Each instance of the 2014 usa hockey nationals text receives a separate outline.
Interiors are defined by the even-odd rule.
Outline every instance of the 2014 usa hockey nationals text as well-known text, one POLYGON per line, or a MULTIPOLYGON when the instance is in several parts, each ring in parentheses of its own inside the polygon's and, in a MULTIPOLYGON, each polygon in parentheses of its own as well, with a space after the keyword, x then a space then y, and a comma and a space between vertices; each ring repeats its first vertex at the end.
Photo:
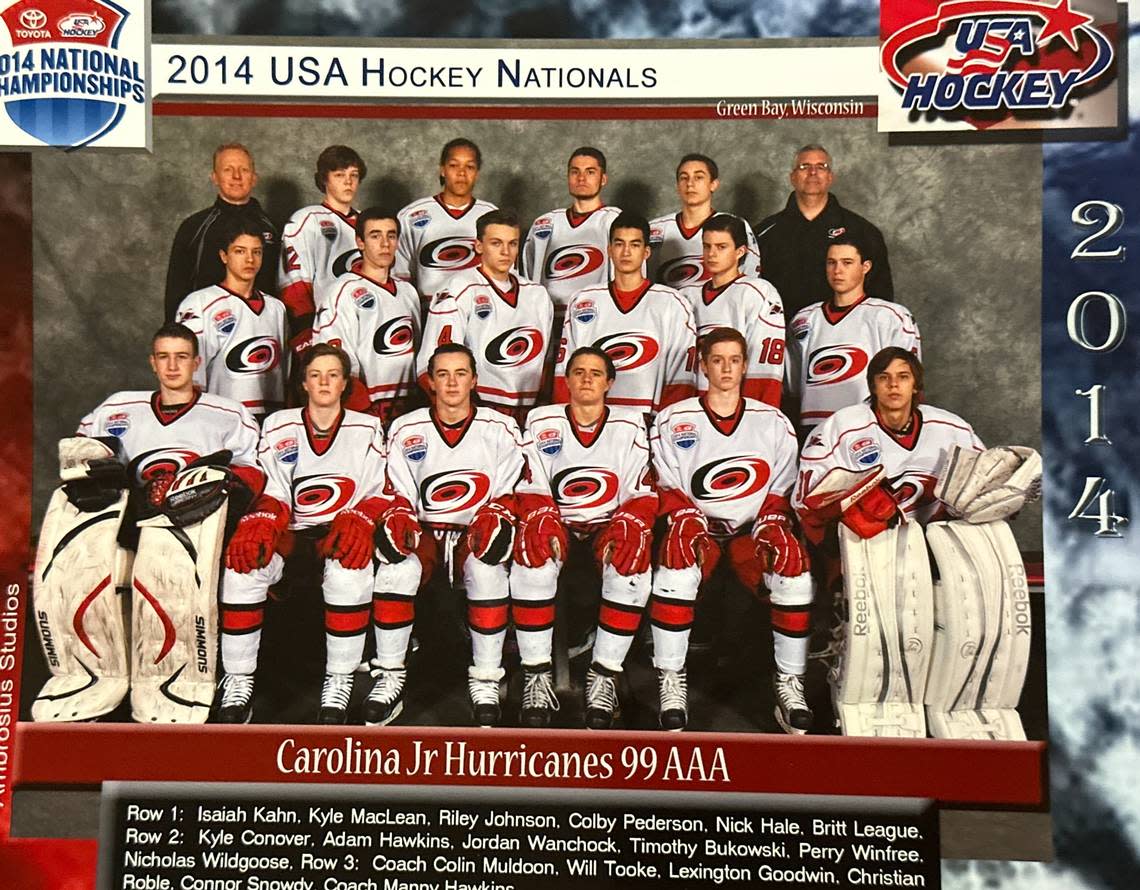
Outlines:
POLYGON ((521 742, 509 748, 490 748, 452 740, 433 743, 413 739, 410 753, 400 748, 375 746, 348 735, 338 744, 316 746, 302 745, 292 738, 282 739, 276 750, 276 769, 284 775, 356 775, 412 777, 442 776, 453 777, 579 779, 591 780, 616 778, 634 781, 658 780, 702 784, 725 784, 732 780, 722 747, 651 745, 638 746, 628 745, 614 751, 590 752, 544 750, 521 742))

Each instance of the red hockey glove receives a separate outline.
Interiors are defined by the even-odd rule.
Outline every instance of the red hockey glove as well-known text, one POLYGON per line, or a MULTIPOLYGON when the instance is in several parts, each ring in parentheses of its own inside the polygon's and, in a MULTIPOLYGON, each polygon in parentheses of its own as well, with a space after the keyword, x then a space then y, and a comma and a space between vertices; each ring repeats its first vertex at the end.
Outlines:
POLYGON ((669 516, 669 522, 661 553, 662 566, 672 569, 683 569, 698 564, 704 565, 711 551, 715 546, 709 536, 707 520, 703 513, 695 507, 683 507, 672 512, 669 516))
POLYGON ((788 577, 794 577, 802 574, 809 569, 808 557, 794 532, 790 518, 783 514, 775 513, 758 517, 751 533, 757 557, 764 563, 765 571, 788 577))
POLYGON ((271 559, 277 543, 278 533, 277 517, 273 512, 259 511, 242 516, 228 546, 226 554, 226 566, 239 574, 246 574, 256 569, 265 567, 271 559))
POLYGON ((861 538, 868 539, 896 524, 900 516, 898 505, 887 482, 882 482, 862 496, 841 514, 841 522, 861 538))
POLYGON ((568 538, 557 507, 547 503, 519 518, 514 550, 514 561, 530 568, 537 568, 554 558, 562 559, 568 551, 568 538))
POLYGON ((318 544, 317 549, 321 557, 337 559, 345 569, 365 569, 371 562, 373 547, 374 521, 361 511, 349 508, 341 511, 333 520, 329 531, 318 544))
POLYGON ((600 563, 609 562, 620 575, 627 576, 643 573, 649 569, 651 545, 651 528, 643 518, 634 513, 620 509, 614 516, 609 525, 599 534, 595 541, 595 554, 600 563))
POLYGON ((375 542, 384 560, 390 564, 400 563, 419 546, 422 530, 415 513, 403 499, 389 507, 381 516, 375 533, 375 542))
POLYGON ((163 505, 165 497, 176 477, 174 472, 161 472, 156 474, 147 481, 144 491, 146 502, 150 508, 156 511, 160 509, 163 505))
POLYGON ((514 516, 506 506, 493 500, 479 508, 468 527, 467 540, 469 551, 479 560, 489 565, 498 565, 504 563, 510 558, 514 536, 514 516))

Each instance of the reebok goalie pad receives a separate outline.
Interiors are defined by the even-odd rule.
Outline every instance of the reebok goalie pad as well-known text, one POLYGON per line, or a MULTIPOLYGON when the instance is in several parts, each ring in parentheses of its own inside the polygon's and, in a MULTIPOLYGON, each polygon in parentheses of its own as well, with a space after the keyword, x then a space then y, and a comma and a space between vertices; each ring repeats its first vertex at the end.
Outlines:
POLYGON ((62 486, 52 494, 40 532, 33 581, 33 602, 37 629, 51 676, 32 704, 31 714, 34 721, 77 721, 91 719, 113 711, 127 694, 129 679, 123 603, 116 591, 117 565, 123 564, 116 539, 127 501, 125 470, 111 443, 95 438, 78 437, 61 440, 59 450, 62 486))
POLYGON ((141 521, 139 542, 131 579, 132 609, 131 705, 134 720, 145 723, 205 723, 214 693, 217 638, 217 588, 227 507, 226 492, 230 472, 220 467, 197 466, 184 469, 170 486, 160 515, 141 521))
POLYGON ((941 577, 934 585, 936 627, 930 675, 924 702, 931 733, 936 738, 1025 740, 1025 734, 1016 708, 1026 676, 1031 638, 1030 603, 1025 569, 1011 529, 1002 521, 978 525, 960 521, 931 523, 927 529, 927 538, 941 577))
POLYGON ((955 447, 948 456, 937 483, 935 493, 953 517, 978 524, 1007 519, 1038 497, 1040 493, 1042 466, 1040 455, 1033 449, 1021 446, 992 447, 982 453, 955 447))
POLYGON ((934 629, 930 569, 922 527, 910 521, 864 540, 843 525, 838 528, 847 612, 839 665, 830 678, 834 710, 845 735, 922 738, 926 736, 923 703, 934 629))

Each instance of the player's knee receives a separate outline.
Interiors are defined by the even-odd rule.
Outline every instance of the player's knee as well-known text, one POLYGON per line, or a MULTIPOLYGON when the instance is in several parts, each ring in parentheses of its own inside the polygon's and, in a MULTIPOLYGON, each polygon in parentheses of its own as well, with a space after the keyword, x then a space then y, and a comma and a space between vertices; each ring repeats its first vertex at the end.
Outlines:
POLYGON ((652 581, 652 591, 655 596, 676 599, 696 599, 701 577, 701 571, 699 566, 694 565, 680 569, 672 569, 662 566, 657 567, 653 572, 652 581))
POLYGON ((470 555, 465 560, 463 566, 463 575, 465 588, 469 599, 479 599, 494 598, 506 595, 509 590, 507 565, 489 565, 470 555))
POLYGON ((638 606, 644 606, 648 599, 652 584, 652 577, 649 571, 627 576, 621 575, 608 563, 604 568, 602 574, 602 593, 603 599, 625 605, 638 606))
POLYGON ((378 593, 396 593, 408 596, 414 595, 420 586, 422 569, 420 561, 416 554, 411 554, 401 562, 393 564, 381 563, 376 569, 373 590, 378 593))
POLYGON ((518 564, 512 566, 510 572, 510 590, 512 599, 525 600, 553 597, 557 588, 559 567, 555 561, 549 560, 537 568, 531 568, 518 564))
POLYGON ((810 572, 806 572, 796 576, 785 576, 769 573, 764 576, 765 583, 769 591, 772 604, 778 606, 801 606, 808 605, 812 602, 814 594, 814 585, 810 572))

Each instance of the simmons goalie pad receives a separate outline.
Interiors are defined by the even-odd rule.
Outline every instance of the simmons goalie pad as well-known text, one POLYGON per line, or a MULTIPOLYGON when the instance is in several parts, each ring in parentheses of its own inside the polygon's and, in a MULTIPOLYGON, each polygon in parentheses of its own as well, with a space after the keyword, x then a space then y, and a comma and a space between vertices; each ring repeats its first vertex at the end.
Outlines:
POLYGON ((970 451, 956 445, 949 455, 936 485, 935 496, 944 503, 951 516, 977 524, 1006 519, 1021 510, 1024 505, 1037 499, 1040 493, 1042 466, 1040 455, 1033 449, 1021 446, 994 447, 982 452, 970 451))
POLYGON ((935 633, 929 680, 925 697, 926 711, 931 733, 935 738, 1025 740, 1025 733, 1016 710, 1027 670, 1031 636, 1030 600, 1024 564, 1009 526, 1000 521, 978 525, 960 521, 930 523, 926 535, 940 575, 934 585, 935 633))
POLYGON ((179 473, 167 492, 159 515, 139 521, 140 533, 131 582, 133 621, 132 627, 131 702, 133 719, 146 723, 205 723, 214 693, 217 638, 217 591, 228 495, 234 481, 231 473, 222 466, 192 466, 179 473))
POLYGON ((33 603, 37 628, 51 676, 31 706, 34 721, 80 721, 110 713, 127 694, 129 679, 123 601, 115 592, 125 558, 115 542, 127 502, 127 478, 117 439, 77 437, 59 441, 61 487, 51 497, 40 532, 33 581, 33 603))
POLYGON ((835 710, 844 735, 922 738, 926 736, 923 702, 934 632, 934 623, 930 568, 922 527, 909 521, 864 540, 842 524, 838 529, 847 611, 839 665, 829 678, 835 710))

